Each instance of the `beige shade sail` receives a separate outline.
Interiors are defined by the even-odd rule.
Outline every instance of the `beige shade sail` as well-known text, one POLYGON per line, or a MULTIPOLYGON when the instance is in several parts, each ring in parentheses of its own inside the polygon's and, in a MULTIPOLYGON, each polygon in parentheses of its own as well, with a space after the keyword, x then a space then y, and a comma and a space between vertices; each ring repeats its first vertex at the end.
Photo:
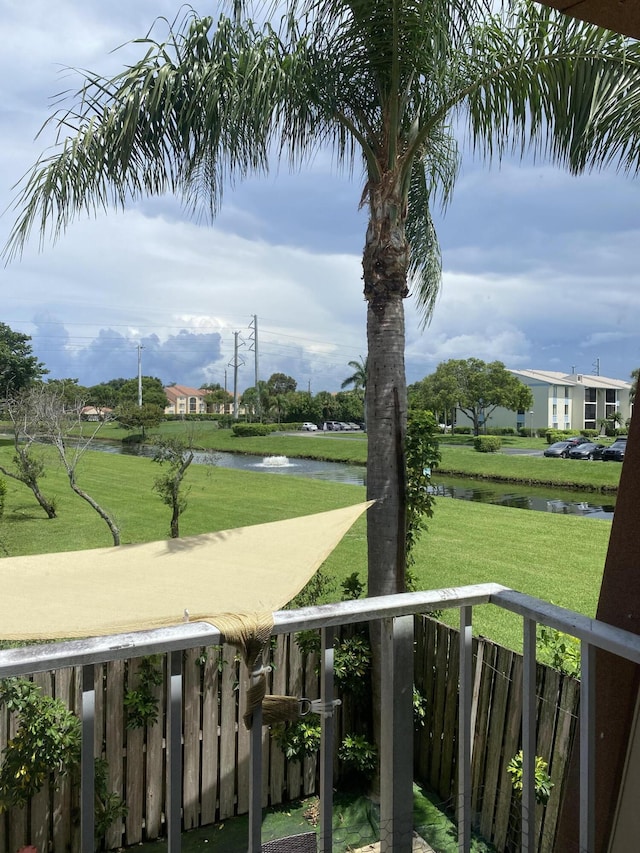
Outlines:
POLYGON ((184 621, 208 621, 226 633, 227 616, 271 614, 295 597, 370 503, 361 503, 346 508, 275 522, 172 540, 79 551, 6 558, 0 559, 0 638, 9 640, 58 639, 97 636, 176 625, 184 621))

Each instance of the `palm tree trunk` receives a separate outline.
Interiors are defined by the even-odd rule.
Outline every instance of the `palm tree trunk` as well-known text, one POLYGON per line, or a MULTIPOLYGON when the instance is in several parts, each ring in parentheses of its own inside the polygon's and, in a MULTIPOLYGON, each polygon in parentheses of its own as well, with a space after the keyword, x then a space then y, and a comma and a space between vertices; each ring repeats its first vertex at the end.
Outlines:
POLYGON ((409 253, 397 194, 385 192, 385 184, 370 190, 370 216, 363 259, 364 291, 368 305, 367 312, 368 357, 367 398, 368 457, 367 462, 367 498, 376 501, 368 513, 368 595, 384 595, 405 591, 405 462, 404 445, 406 432, 407 400, 404 357, 405 331, 403 299, 407 296, 407 272, 409 253))

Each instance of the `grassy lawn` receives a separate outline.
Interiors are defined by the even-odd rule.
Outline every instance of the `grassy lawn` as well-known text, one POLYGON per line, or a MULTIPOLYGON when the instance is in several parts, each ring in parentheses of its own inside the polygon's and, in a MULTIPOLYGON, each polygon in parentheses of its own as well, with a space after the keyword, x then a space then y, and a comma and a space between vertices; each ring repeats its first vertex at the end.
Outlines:
MULTIPOLYGON (((333 848, 336 853, 370 844, 379 839, 379 807, 363 796, 336 793, 334 797, 333 824, 334 839, 333 848)), ((441 853, 457 853, 457 828, 450 818, 440 810, 434 798, 418 785, 414 785, 414 827, 425 840, 441 853)), ((182 834, 182 850, 187 853, 205 850, 227 853, 245 853, 248 834, 248 817, 244 816, 182 834)), ((313 831, 317 812, 317 798, 311 798, 268 810, 264 814, 262 828, 262 842, 313 831)), ((165 841, 136 845, 140 853, 162 853, 168 848, 165 841)), ((475 836, 472 841, 472 853, 490 853, 495 848, 475 836)))
MULTIPOLYGON (((430 589, 493 581, 593 616, 595 610, 610 528, 608 521, 499 507, 441 498, 436 501, 435 515, 416 547, 414 571, 419 589, 430 589)), ((270 521, 340 507, 364 499, 363 487, 195 465, 188 470, 188 506, 181 520, 182 536, 270 521)), ((0 523, 0 547, 5 556, 89 548, 111 545, 108 529, 88 505, 70 491, 63 471, 51 454, 51 465, 42 488, 57 500, 59 519, 47 520, 27 489, 7 478, 7 496, 4 519, 0 523)), ((160 540, 168 536, 169 512, 151 488, 160 468, 148 459, 91 452, 82 461, 77 480, 113 513, 121 527, 122 543, 160 540)), ((325 573, 334 581, 324 600, 339 599, 341 581, 355 571, 366 579, 366 526, 360 518, 325 564, 325 573)), ((520 621, 494 608, 476 608, 475 631, 511 647, 520 648, 520 621)), ((0 446, 0 458, 9 465, 11 448, 0 446)), ((596 468, 601 464, 566 462, 577 467, 596 468)), ((564 460, 544 460, 558 466, 564 460)))

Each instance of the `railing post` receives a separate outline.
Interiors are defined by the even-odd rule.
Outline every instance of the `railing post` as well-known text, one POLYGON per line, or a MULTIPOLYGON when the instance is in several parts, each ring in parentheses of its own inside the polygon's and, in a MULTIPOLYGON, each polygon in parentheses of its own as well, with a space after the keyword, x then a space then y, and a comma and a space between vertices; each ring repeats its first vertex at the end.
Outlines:
MULTIPOLYGON (((249 828, 248 849, 249 853, 260 853, 261 847, 262 801, 262 728, 263 716, 262 707, 260 703, 252 710, 252 721, 249 736, 249 828)), ((250 675, 252 686, 259 678, 263 677, 264 667, 262 656, 259 656, 250 675)))
POLYGON ((523 761, 522 766, 522 853, 535 853, 535 773, 536 737, 536 621, 524 616, 523 623, 523 693, 522 738, 523 761))
POLYGON ((180 853, 181 847, 181 812, 182 790, 182 671, 183 651, 174 651, 169 654, 169 694, 167 727, 168 735, 168 758, 167 799, 166 813, 168 818, 168 853, 180 853))
POLYGON ((579 845, 580 853, 593 853, 595 844, 595 667, 596 649, 587 641, 582 639, 581 644, 580 726, 580 792, 579 845))
POLYGON ((82 713, 81 736, 81 851, 92 851, 96 848, 94 834, 95 828, 95 777, 94 742, 95 708, 95 697, 94 664, 87 664, 82 667, 82 713))
POLYGON ((334 696, 334 628, 321 628, 321 684, 320 695, 325 712, 321 718, 320 786, 320 820, 319 853, 331 853, 333 846, 332 829, 333 807, 333 757, 335 734, 334 714, 332 708, 334 696))
POLYGON ((471 730, 471 719, 473 684, 472 606, 465 606, 460 609, 459 680, 458 780, 458 811, 457 815, 458 831, 458 853, 469 853, 471 841, 471 769, 472 747, 474 733, 471 730))
POLYGON ((381 796, 380 819, 380 853, 412 853, 413 815, 413 667, 414 617, 410 615, 382 619, 381 674, 381 699, 380 790, 381 796))

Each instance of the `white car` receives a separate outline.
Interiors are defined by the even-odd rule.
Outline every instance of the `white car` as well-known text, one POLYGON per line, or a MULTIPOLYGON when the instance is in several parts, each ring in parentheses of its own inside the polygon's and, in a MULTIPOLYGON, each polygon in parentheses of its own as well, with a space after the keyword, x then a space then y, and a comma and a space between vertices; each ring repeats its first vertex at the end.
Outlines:
POLYGON ((302 425, 302 430, 307 431, 317 431, 318 428, 316 424, 309 422, 304 422, 302 425))

